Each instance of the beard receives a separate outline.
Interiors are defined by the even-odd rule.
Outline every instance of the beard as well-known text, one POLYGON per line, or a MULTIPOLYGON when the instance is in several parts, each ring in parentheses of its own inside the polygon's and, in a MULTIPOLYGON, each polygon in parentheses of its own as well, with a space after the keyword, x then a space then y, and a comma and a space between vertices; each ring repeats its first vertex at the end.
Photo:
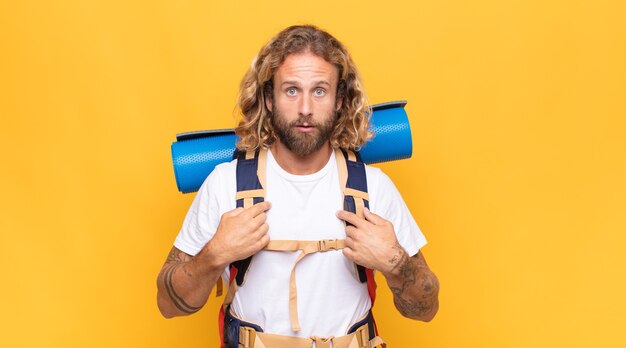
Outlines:
POLYGON ((333 109, 323 122, 315 122, 311 115, 305 116, 301 116, 297 119, 291 122, 287 121, 285 116, 275 106, 271 119, 271 123, 280 141, 287 149, 300 156, 307 156, 319 150, 323 145, 329 141, 332 134, 337 115, 337 111, 333 109), (297 130, 297 126, 306 123, 310 126, 314 127, 314 130, 310 132, 302 132, 297 130))

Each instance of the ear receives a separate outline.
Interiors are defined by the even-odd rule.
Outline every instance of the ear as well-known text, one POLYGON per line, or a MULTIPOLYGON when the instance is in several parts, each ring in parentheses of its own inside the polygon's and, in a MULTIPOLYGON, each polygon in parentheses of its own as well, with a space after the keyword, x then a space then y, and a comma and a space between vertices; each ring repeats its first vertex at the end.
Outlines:
POLYGON ((335 110, 340 110, 343 104, 343 99, 345 92, 345 81, 341 79, 338 84, 336 95, 336 106, 335 110))
POLYGON ((267 94, 266 92, 265 97, 265 105, 269 111, 272 111, 272 94, 267 94))
POLYGON ((273 84, 270 79, 270 81, 266 83, 265 83, 263 87, 263 91, 265 103, 266 108, 270 111, 272 111, 273 103, 273 84))

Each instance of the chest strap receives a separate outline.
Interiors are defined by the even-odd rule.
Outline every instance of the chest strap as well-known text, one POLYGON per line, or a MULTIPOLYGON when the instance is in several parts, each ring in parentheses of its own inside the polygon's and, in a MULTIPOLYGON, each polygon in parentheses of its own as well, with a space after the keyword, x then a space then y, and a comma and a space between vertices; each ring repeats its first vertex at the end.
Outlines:
POLYGON ((339 250, 345 248, 345 240, 332 239, 332 240, 307 241, 291 240, 274 240, 269 242, 269 244, 263 249, 270 251, 301 251, 296 260, 292 268, 290 277, 289 300, 289 309, 292 331, 296 332, 300 331, 300 327, 298 313, 296 279, 296 266, 305 256, 317 252, 325 252, 331 250, 339 250))
MULTIPOLYGON (((345 240, 330 239, 328 240, 310 241, 298 240, 273 240, 262 250, 273 251, 301 251, 296 260, 291 270, 290 278, 289 297, 289 309, 292 331, 297 332, 301 330, 299 322, 297 300, 296 271, 296 266, 305 256, 317 252, 325 252, 331 250, 339 250, 345 248, 345 240)), ((223 304, 223 310, 226 310, 233 300, 238 287, 236 281, 231 281, 228 291, 223 304)))

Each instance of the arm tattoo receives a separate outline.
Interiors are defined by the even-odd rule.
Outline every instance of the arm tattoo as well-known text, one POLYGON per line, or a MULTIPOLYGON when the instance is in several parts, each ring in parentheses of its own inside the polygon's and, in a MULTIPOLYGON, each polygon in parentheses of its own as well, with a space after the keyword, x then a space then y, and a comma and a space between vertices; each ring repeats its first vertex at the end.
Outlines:
POLYGON ((173 276, 176 272, 182 265, 178 264, 170 267, 165 271, 165 285, 169 296, 175 306, 182 312, 189 314, 196 312, 202 308, 202 306, 195 307, 188 304, 184 301, 184 299, 177 294, 174 288, 172 281, 173 276))
POLYGON ((401 286, 389 287, 394 296, 394 302, 399 311, 404 315, 408 317, 420 317, 427 314, 436 308, 438 303, 437 296, 439 289, 439 284, 437 279, 432 272, 430 272, 422 255, 418 254, 412 258, 405 254, 400 262, 400 273, 403 280, 401 286))
POLYGON ((395 253, 392 258, 387 261, 393 266, 391 267, 396 267, 398 263, 402 260, 402 256, 404 255, 404 250, 397 240, 395 244, 392 248, 394 249, 395 253))
POLYGON ((185 302, 183 298, 174 290, 173 278, 178 269, 182 268, 187 276, 191 276, 183 264, 190 259, 188 255, 174 247, 169 254, 164 268, 160 276, 166 288, 168 294, 173 304, 182 312, 188 314, 196 312, 202 308, 202 306, 192 306, 185 302))
POLYGON ((170 252, 167 259, 166 263, 181 263, 187 261, 187 260, 183 257, 188 255, 186 254, 175 247, 173 247, 170 252))

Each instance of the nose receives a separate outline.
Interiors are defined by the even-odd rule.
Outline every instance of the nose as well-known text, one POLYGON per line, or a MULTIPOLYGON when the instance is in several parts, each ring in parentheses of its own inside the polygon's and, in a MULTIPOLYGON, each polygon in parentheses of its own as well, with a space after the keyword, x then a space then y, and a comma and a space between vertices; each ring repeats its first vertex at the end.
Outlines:
POLYGON ((300 116, 308 116, 312 115, 312 107, 313 107, 312 103, 311 96, 305 95, 300 99, 299 108, 298 112, 300 116))

